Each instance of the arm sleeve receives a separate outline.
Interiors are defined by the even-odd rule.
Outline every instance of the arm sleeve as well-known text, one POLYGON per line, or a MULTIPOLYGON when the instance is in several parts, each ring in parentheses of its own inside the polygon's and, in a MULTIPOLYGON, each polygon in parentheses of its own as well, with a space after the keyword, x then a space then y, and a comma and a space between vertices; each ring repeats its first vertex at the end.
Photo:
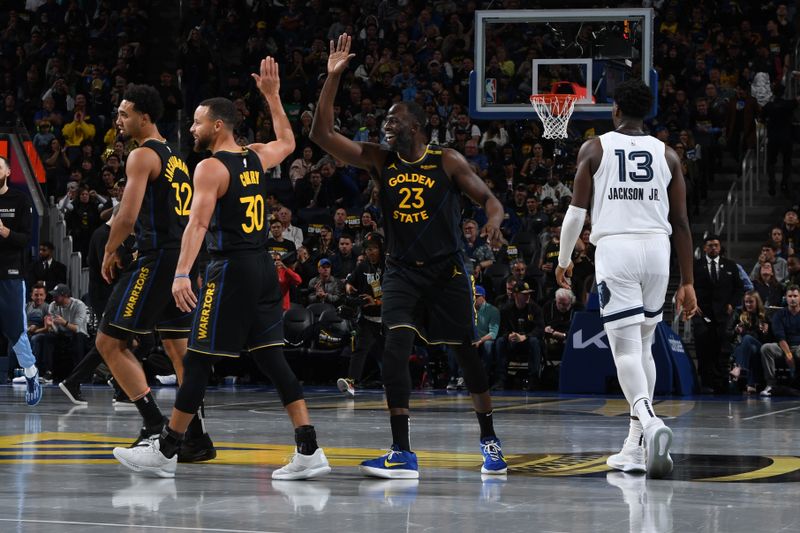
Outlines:
POLYGON ((570 205, 562 224, 558 264, 561 268, 565 268, 569 265, 575 245, 583 227, 586 213, 586 209, 570 205))

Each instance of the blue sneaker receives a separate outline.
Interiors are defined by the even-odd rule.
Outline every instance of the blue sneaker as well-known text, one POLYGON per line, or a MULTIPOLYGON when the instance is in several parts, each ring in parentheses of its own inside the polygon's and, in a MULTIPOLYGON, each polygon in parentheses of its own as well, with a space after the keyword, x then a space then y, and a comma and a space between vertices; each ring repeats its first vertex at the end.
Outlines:
POLYGON ((481 439, 480 445, 484 460, 481 470, 481 474, 507 474, 507 465, 502 452, 500 440, 496 437, 488 437, 481 439))
POLYGON ((36 375, 32 378, 26 378, 26 391, 25 395, 26 403, 30 406, 35 406, 40 402, 42 395, 42 388, 39 382, 39 374, 37 369, 36 375))
POLYGON ((367 460, 362 462, 360 468, 363 473, 370 476, 391 479, 418 479, 419 477, 417 458, 415 453, 408 451, 400 451, 397 446, 393 444, 387 454, 375 459, 367 460))

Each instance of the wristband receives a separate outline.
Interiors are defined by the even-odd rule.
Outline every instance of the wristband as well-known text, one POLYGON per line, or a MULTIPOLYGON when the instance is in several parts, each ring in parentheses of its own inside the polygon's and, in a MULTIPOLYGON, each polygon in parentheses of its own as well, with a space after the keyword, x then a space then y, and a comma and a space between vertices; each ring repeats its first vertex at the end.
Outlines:
POLYGON ((192 277, 188 274, 176 274, 174 277, 174 279, 184 278, 189 279, 192 277))

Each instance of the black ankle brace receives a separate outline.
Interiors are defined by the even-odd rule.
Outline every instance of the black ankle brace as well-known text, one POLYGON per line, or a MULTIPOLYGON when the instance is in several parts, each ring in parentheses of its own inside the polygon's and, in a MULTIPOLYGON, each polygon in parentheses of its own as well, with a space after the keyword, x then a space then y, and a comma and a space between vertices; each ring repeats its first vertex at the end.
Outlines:
POLYGON ((161 452, 165 457, 170 458, 174 457, 179 451, 184 435, 173 430, 167 425, 165 425, 163 430, 159 439, 160 449, 161 452))

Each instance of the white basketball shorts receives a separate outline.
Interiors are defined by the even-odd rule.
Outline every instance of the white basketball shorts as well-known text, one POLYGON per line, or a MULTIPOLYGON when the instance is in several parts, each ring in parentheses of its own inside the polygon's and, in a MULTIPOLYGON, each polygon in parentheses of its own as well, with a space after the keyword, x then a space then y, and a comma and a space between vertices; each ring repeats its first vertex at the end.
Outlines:
POLYGON ((669 277, 670 246, 669 237, 663 234, 627 234, 605 236, 598 241, 595 255, 596 281, 604 327, 613 329, 637 323, 656 324, 662 320, 662 313, 669 277))

